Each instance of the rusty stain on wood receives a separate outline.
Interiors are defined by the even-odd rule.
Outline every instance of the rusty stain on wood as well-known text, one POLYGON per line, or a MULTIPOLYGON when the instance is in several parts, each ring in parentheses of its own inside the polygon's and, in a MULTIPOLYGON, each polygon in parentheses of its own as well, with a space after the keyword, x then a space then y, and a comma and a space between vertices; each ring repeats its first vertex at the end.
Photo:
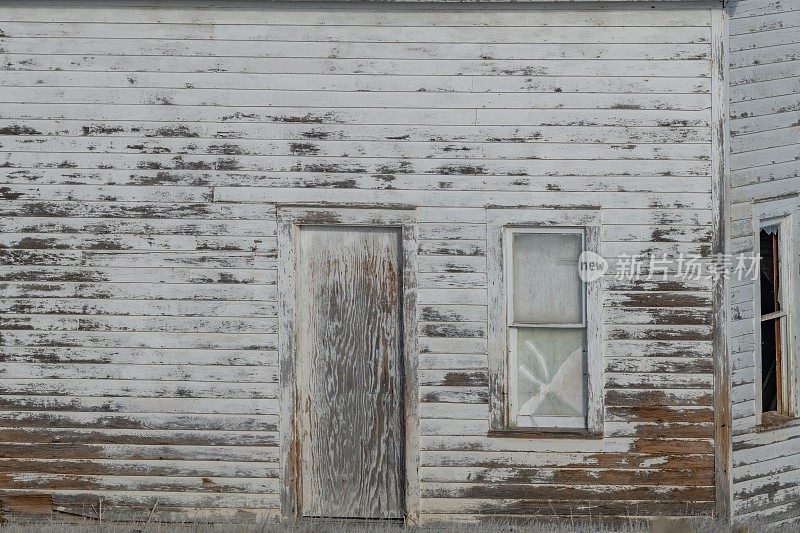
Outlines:
POLYGON ((50 515, 54 510, 54 504, 52 496, 45 494, 18 494, 20 495, 7 494, 0 497, 0 503, 2 507, 3 516, 13 515, 22 516, 32 516, 50 515))

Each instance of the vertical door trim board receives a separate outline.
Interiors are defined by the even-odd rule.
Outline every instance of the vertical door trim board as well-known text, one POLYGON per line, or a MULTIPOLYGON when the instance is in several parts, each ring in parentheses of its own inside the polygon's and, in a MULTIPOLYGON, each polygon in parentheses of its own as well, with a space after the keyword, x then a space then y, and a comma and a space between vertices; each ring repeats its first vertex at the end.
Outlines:
POLYGON ((281 513, 284 518, 300 517, 300 510, 299 447, 296 414, 298 398, 296 386, 295 305, 295 234, 300 225, 338 225, 392 227, 401 228, 402 337, 403 347, 402 353, 404 374, 403 401, 405 426, 404 463, 406 521, 418 524, 420 503, 419 480, 419 415, 417 301, 417 253, 418 241, 417 214, 415 209, 398 209, 315 206, 277 206, 278 230, 278 284, 280 403, 279 439, 280 445, 280 489, 281 513))
MULTIPOLYGON (((729 95, 728 91, 729 75, 729 16, 723 5, 711 7, 712 33, 711 70, 712 100, 711 104, 712 146, 711 188, 712 228, 712 256, 729 252, 728 218, 729 214, 729 95)), ((715 427, 714 441, 715 463, 715 505, 717 518, 725 523, 731 523, 732 491, 731 379, 731 369, 730 365, 728 311, 730 303, 729 285, 724 276, 719 276, 713 284, 712 321, 713 334, 715 427)))

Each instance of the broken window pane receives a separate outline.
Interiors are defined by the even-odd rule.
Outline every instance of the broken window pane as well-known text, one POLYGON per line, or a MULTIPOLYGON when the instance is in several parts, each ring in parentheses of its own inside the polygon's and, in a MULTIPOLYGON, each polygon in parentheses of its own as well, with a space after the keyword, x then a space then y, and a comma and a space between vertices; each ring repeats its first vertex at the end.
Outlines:
POLYGON ((779 225, 763 227, 760 232, 760 291, 761 313, 761 400, 762 412, 779 411, 783 410, 782 399, 784 384, 782 350, 784 317, 779 314, 783 304, 781 283, 780 237, 779 225))
POLYGON ((530 417, 527 421, 532 425, 549 425, 541 418, 552 417, 562 417, 560 423, 551 425, 571 425, 565 421, 572 418, 575 426, 583 426, 586 413, 586 381, 585 330, 566 328, 516 328, 516 368, 517 384, 516 399, 519 417, 530 417))
POLYGON ((778 226, 769 226, 762 229, 760 235, 760 266, 761 311, 762 315, 770 314, 781 309, 781 299, 779 249, 779 233, 778 226))

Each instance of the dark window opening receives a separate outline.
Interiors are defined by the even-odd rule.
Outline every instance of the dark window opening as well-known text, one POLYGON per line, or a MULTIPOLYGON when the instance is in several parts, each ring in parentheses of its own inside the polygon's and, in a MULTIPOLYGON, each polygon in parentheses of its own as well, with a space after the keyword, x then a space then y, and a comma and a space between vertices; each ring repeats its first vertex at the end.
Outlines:
POLYGON ((760 280, 761 314, 761 354, 762 412, 783 412, 785 408, 782 400, 784 392, 783 360, 782 362, 783 330, 785 314, 782 307, 781 287, 781 277, 780 242, 779 225, 763 227, 760 233, 760 280))

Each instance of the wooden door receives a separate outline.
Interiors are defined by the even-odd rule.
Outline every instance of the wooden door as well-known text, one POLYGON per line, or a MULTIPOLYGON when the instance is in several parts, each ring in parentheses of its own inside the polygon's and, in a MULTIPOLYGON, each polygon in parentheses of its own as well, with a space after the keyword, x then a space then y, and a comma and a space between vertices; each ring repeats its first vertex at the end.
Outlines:
POLYGON ((308 516, 366 518, 402 518, 404 509, 403 390, 401 330, 400 230, 395 228, 344 226, 301 226, 298 232, 296 290, 297 304, 297 368, 299 405, 300 483, 302 514, 308 516))

